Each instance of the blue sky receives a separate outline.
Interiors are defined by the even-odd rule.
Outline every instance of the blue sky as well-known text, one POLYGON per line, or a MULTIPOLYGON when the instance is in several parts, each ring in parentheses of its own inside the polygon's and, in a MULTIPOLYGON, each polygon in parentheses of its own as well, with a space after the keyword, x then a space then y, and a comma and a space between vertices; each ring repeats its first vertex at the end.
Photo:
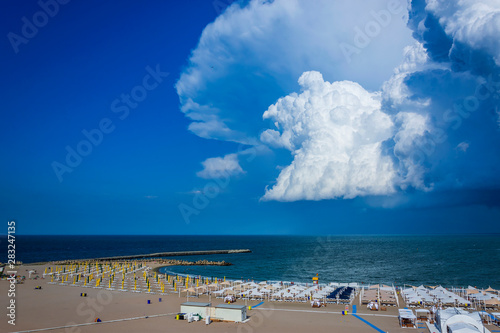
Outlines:
POLYGON ((429 1, 354 1, 349 3, 326 1, 248 1, 232 3, 225 0, 122 2, 41 1, 8 2, 2 18, 1 70, 2 118, 0 131, 1 219, 16 220, 19 234, 273 234, 480 233, 500 232, 500 120, 500 42, 499 5, 492 1, 429 1))

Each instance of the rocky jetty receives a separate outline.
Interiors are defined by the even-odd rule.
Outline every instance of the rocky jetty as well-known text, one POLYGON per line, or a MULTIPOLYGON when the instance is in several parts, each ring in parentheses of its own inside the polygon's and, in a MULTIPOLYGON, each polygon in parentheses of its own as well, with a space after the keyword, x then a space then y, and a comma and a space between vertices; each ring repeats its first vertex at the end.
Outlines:
POLYGON ((234 264, 228 262, 222 261, 216 261, 200 260, 196 261, 176 260, 169 260, 161 259, 155 261, 159 263, 166 265, 190 266, 194 266, 196 265, 201 266, 205 265, 210 266, 210 265, 215 266, 230 266, 234 264))
MULTIPOLYGON (((193 261, 170 259, 142 259, 140 260, 134 260, 134 262, 140 262, 144 263, 151 262, 158 264, 169 266, 204 266, 202 265, 211 266, 230 266, 234 264, 224 261, 215 261, 203 260, 193 261)), ((120 262, 128 262, 132 261, 132 260, 102 260, 90 259, 88 260, 70 260, 54 261, 49 263, 56 265, 70 265, 86 263, 90 265, 97 264, 108 264, 120 262)))

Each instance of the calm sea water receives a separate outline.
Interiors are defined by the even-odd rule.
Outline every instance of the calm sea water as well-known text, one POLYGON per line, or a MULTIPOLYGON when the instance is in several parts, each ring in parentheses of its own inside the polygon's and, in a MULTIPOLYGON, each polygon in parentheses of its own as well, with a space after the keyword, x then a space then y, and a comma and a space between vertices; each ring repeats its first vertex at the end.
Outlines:
MULTIPOLYGON (((22 236, 18 235, 16 241, 17 259, 26 262, 34 262, 67 259, 80 259, 97 257, 187 250, 250 249, 253 253, 222 255, 175 257, 189 260, 224 260, 235 265, 226 267, 208 266, 169 267, 169 269, 181 273, 242 279, 295 281, 300 282, 310 282, 312 277, 319 273, 320 282, 354 282, 396 284, 463 286, 489 287, 500 288, 500 236, 326 236, 322 237, 306 236, 22 236)), ((1 238, 1 243, 6 245, 5 238, 1 238)))

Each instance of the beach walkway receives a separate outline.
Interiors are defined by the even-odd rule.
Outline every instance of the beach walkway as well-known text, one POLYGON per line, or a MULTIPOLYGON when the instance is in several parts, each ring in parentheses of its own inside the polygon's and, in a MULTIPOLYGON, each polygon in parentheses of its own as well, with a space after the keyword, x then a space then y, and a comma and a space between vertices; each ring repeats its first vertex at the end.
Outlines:
POLYGON ((360 320, 366 324, 379 332, 384 333, 385 333, 385 332, 371 323, 366 320, 355 314, 352 314, 354 317, 360 320))

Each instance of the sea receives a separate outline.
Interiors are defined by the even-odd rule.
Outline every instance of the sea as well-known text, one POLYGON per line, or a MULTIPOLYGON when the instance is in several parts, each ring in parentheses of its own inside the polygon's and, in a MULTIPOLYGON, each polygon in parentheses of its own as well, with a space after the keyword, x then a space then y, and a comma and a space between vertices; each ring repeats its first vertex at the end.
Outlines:
MULTIPOLYGON (((402 286, 407 285, 441 285, 447 287, 466 287, 470 285, 480 288, 492 287, 500 290, 500 235, 434 235, 430 236, 378 235, 320 236, 171 236, 159 235, 147 236, 33 236, 16 235, 16 259, 26 263, 73 259, 82 259, 112 256, 145 254, 161 252, 236 249, 251 249, 251 253, 215 255, 169 257, 173 259, 225 261, 234 264, 230 266, 171 266, 167 268, 169 272, 210 277, 262 281, 285 281, 311 283, 313 277, 318 276, 320 283, 379 283, 402 286)), ((6 244, 6 238, 1 236, 0 244, 6 244)))

